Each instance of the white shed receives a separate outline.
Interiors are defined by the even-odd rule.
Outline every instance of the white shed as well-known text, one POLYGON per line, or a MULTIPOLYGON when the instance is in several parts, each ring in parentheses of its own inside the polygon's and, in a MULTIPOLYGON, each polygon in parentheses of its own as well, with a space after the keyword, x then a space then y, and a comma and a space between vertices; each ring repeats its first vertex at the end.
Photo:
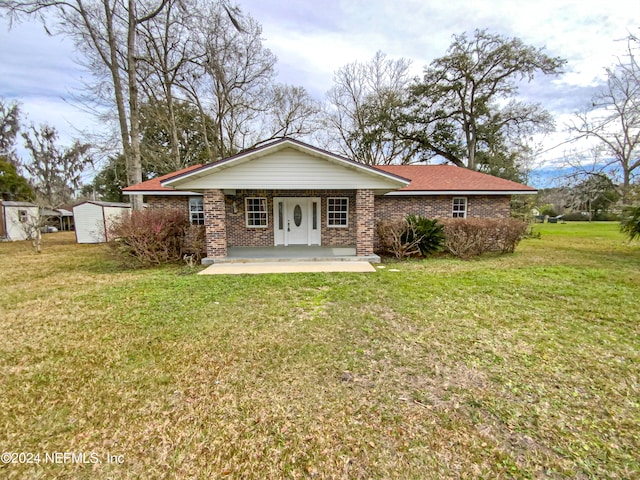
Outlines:
POLYGON ((127 203, 106 202, 98 201, 87 201, 73 207, 73 212, 76 236, 77 243, 102 243, 108 241, 108 232, 111 222, 118 219, 124 214, 130 212, 131 206, 127 203))
POLYGON ((0 238, 4 238, 11 241, 17 241, 29 239, 29 234, 37 222, 39 215, 39 207, 29 202, 9 201, 0 201, 0 238))

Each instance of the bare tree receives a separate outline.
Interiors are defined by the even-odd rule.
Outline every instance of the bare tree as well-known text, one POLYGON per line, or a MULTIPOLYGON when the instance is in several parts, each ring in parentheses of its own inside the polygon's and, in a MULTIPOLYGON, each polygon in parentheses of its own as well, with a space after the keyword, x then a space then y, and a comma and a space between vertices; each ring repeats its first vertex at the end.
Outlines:
POLYGON ((2 158, 16 167, 18 166, 18 160, 14 148, 18 132, 20 128, 20 123, 19 118, 20 114, 18 105, 15 103, 7 103, 0 97, 0 158, 2 158))
POLYGON ((321 108, 318 102, 312 98, 304 88, 285 84, 274 84, 270 92, 270 101, 264 116, 265 122, 263 129, 266 138, 271 139, 287 137, 295 138, 309 136, 318 126, 318 118, 321 108))
POLYGON ((348 157, 366 164, 406 163, 410 161, 413 153, 410 147, 410 142, 400 139, 392 133, 393 111, 402 107, 405 97, 405 91, 409 84, 409 73, 410 61, 402 58, 397 60, 387 59, 385 54, 379 51, 369 63, 353 62, 339 69, 334 76, 334 85, 327 95, 329 106, 327 121, 330 131, 335 134, 338 144, 326 146, 335 148, 348 157))
POLYGON ((31 178, 32 186, 35 192, 37 202, 41 205, 51 208, 56 208, 64 204, 69 203, 80 186, 81 178, 84 168, 92 163, 90 152, 90 145, 75 141, 71 147, 61 149, 57 144, 57 131, 52 127, 44 125, 37 129, 33 126, 22 134, 25 141, 25 146, 32 158, 23 164, 31 178))
MULTIPOLYGON (((111 95, 116 107, 121 141, 127 164, 127 176, 129 185, 142 182, 140 147, 139 109, 137 67, 138 61, 137 40, 139 27, 162 12, 169 0, 159 0, 153 3, 131 0, 115 0, 111 2, 104 0, 0 0, 0 9, 8 11, 12 18, 27 15, 35 16, 45 23, 47 19, 46 13, 53 13, 58 31, 72 38, 79 51, 84 54, 86 63, 94 73, 108 76, 111 95)), ((142 209, 142 199, 134 196, 131 201, 135 209, 142 209)))
POLYGON ((630 187, 634 174, 640 167, 640 68, 636 54, 638 50, 638 40, 631 36, 628 41, 628 50, 626 58, 620 59, 617 65, 607 69, 607 81, 605 86, 592 100, 592 108, 588 111, 576 114, 570 129, 578 138, 596 138, 603 146, 611 159, 606 165, 613 165, 620 169, 622 174, 622 199, 625 204, 630 203, 630 187))
POLYGON ((166 105, 166 115, 162 119, 162 109, 153 109, 157 115, 156 121, 165 123, 169 133, 170 149, 174 170, 185 167, 180 159, 178 126, 175 107, 178 78, 185 74, 185 70, 190 67, 193 57, 197 57, 199 53, 192 48, 189 16, 184 3, 176 0, 168 0, 165 9, 160 14, 141 25, 140 30, 141 47, 142 53, 139 74, 142 88, 147 99, 155 105, 166 105))
POLYGON ((246 14, 240 20, 240 26, 214 8, 200 18, 201 44, 206 55, 206 61, 202 64, 207 77, 206 87, 211 98, 208 111, 214 122, 216 134, 214 154, 218 157, 225 157, 255 144, 260 138, 255 132, 257 123, 268 108, 269 92, 275 73, 276 56, 262 45, 262 29, 259 23, 246 14))

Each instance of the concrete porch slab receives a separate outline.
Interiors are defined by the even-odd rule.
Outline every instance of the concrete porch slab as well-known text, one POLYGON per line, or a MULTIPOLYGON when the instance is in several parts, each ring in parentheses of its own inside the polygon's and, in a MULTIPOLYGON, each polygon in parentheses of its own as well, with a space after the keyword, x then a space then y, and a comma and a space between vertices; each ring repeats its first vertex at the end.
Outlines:
POLYGON ((270 262, 367 262, 380 263, 380 257, 376 255, 366 256, 357 256, 355 247, 330 247, 308 246, 278 246, 274 247, 228 247, 227 258, 202 258, 202 265, 270 262))
POLYGON ((240 274, 294 273, 338 272, 356 272, 360 273, 375 272, 375 268, 370 263, 361 261, 357 262, 333 261, 293 261, 283 262, 259 262, 237 263, 215 263, 197 274, 201 275, 218 275, 225 274, 229 275, 240 274))

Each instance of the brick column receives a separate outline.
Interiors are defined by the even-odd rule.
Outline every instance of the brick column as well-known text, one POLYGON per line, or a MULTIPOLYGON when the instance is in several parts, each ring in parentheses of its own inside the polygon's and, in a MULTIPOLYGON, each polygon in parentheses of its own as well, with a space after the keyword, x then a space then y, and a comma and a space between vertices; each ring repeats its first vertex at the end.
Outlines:
POLYGON ((356 254, 359 256, 366 256, 373 255, 374 235, 375 231, 374 218, 374 194, 373 190, 364 189, 360 189, 356 191, 356 254))
POLYGON ((227 254, 226 222, 225 203, 224 194, 222 190, 205 190, 203 195, 204 201, 205 233, 205 239, 207 258, 215 259, 218 258, 225 258, 227 254))

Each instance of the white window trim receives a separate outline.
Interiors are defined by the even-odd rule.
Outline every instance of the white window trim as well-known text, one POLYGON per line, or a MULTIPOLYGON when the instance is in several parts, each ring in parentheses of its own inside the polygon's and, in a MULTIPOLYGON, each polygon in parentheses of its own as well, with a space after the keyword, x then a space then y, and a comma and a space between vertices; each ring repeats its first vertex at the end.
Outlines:
POLYGON ((452 217, 455 218, 467 218, 468 206, 468 198, 466 197, 453 197, 452 200, 452 217), (460 213, 460 210, 454 210, 455 202, 457 200, 464 200, 464 208, 463 215, 462 217, 458 216, 454 216, 455 213, 460 213))
POLYGON ((29 214, 28 210, 24 209, 19 209, 18 212, 18 219, 20 223, 26 223, 28 220, 29 214))
POLYGON ((268 228, 269 224, 268 201, 267 197, 245 197, 245 224, 246 228, 257 228, 259 229, 264 228, 268 228), (249 225, 249 210, 248 206, 249 204, 249 200, 264 200, 265 208, 264 212, 266 221, 265 225, 249 225))
POLYGON ((204 225, 204 199, 201 197, 196 197, 194 198, 189 198, 189 221, 191 225, 204 225), (199 214, 202 213, 203 223, 194 223, 193 214, 199 214), (196 202, 199 202, 201 205, 201 209, 197 210, 194 210, 193 207, 196 206, 196 202))
POLYGON ((328 197, 326 205, 326 222, 327 228, 349 228, 349 197, 328 197), (346 225, 334 225, 330 224, 330 212, 329 208, 330 200, 337 200, 335 199, 342 200, 346 200, 346 225))

